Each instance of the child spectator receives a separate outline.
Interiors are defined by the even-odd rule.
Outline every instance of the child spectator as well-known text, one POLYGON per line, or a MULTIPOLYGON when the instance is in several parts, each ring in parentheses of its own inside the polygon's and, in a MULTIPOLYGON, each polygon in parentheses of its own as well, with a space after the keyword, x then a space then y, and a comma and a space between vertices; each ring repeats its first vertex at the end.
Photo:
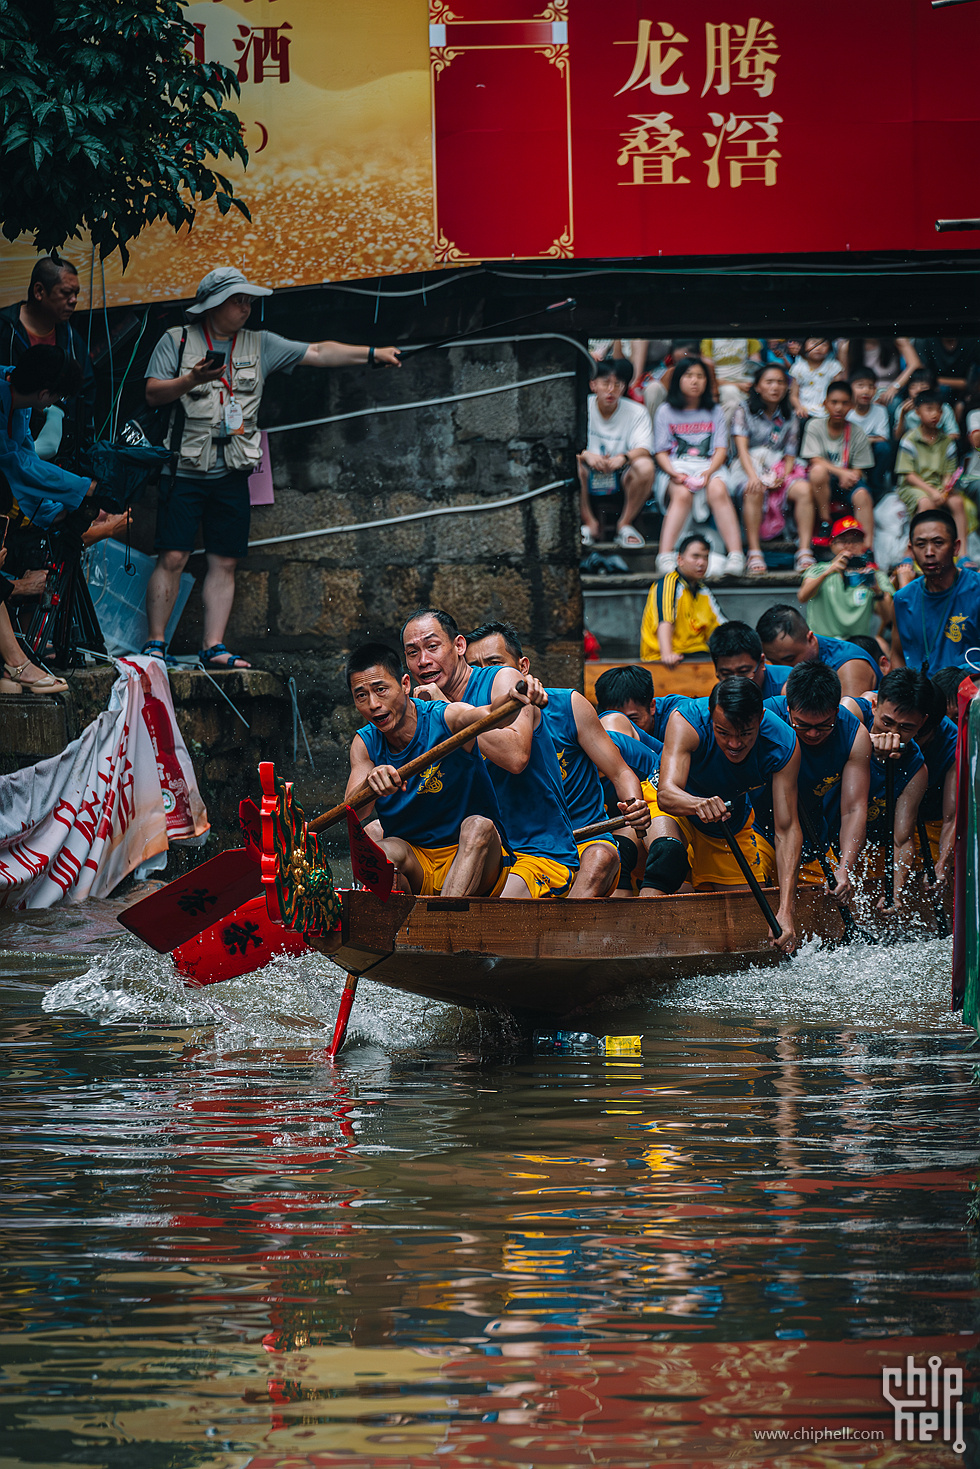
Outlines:
POLYGON ((980 499, 980 409, 973 409, 967 415, 966 423, 967 435, 972 451, 967 458, 962 475, 958 483, 958 489, 976 504, 980 499))
MULTIPOLYGON (((895 425, 894 436, 898 441, 910 428, 918 426, 919 421, 916 406, 919 396, 925 392, 937 392, 936 376, 929 368, 920 368, 912 373, 908 382, 908 398, 902 403, 895 425)), ((953 437, 959 432, 954 410, 944 401, 940 425, 943 431, 953 437)))
POLYGON ((802 340, 796 339, 777 339, 771 338, 765 340, 761 354, 761 361, 763 365, 776 365, 784 367, 788 373, 794 361, 800 354, 802 347, 802 340))
POLYGON ((761 359, 762 343, 758 339, 718 338, 701 340, 700 355, 714 366, 717 394, 730 430, 734 411, 745 401, 761 359))
POLYGON ((590 384, 591 392, 588 405, 587 447, 578 457, 582 543, 587 546, 594 544, 601 531, 593 503, 621 492, 622 498, 615 539, 617 546, 632 548, 644 546, 644 539, 632 523, 649 497, 653 485, 652 432, 649 416, 643 406, 622 398, 633 373, 626 358, 598 362, 590 384))
POLYGON ((927 390, 917 396, 917 423, 904 434, 899 445, 896 462, 897 492, 912 517, 922 510, 946 507, 953 517, 961 546, 965 548, 968 534, 965 508, 962 496, 952 490, 957 464, 956 440, 942 429, 941 421, 943 405, 938 392, 927 390))
POLYGON ((651 586, 641 624, 641 661, 660 661, 668 668, 676 666, 685 655, 708 652, 708 640, 716 628, 726 620, 711 593, 703 585, 710 552, 709 542, 699 533, 693 533, 682 540, 678 548, 676 569, 651 586))
POLYGON ((957 422, 961 422, 964 406, 962 400, 980 374, 980 337, 925 337, 915 339, 915 346, 923 366, 930 370, 944 402, 955 401, 957 422))
POLYGON ((829 564, 814 566, 806 572, 797 594, 799 603, 805 606, 809 626, 815 634, 852 641, 854 635, 869 636, 875 614, 884 626, 890 625, 893 616, 891 584, 886 575, 872 564, 864 553, 864 530, 854 517, 843 517, 832 528, 830 547, 833 558, 829 564))
POLYGON ((912 373, 923 365, 910 338, 875 338, 850 338, 844 345, 842 357, 853 385, 858 369, 871 368, 877 384, 876 400, 887 407, 905 388, 912 373))
POLYGON ((747 544, 747 573, 751 576, 764 574, 767 568, 760 541, 773 539, 784 531, 787 501, 794 509, 799 541, 794 568, 801 571, 813 565, 814 500, 804 467, 796 461, 801 429, 790 402, 788 372, 783 366, 773 363, 760 366, 748 395, 747 406, 737 406, 731 429, 737 456, 729 468, 729 482, 733 498, 740 506, 747 544))
POLYGON ((875 503, 887 492, 887 475, 890 469, 893 455, 888 414, 882 403, 876 400, 877 382, 875 369, 865 366, 856 368, 850 375, 854 404, 848 415, 848 421, 863 429, 871 446, 874 457, 874 465, 868 476, 875 503))
POLYGON ((728 439, 723 410, 714 403, 707 365, 698 357, 690 357, 676 364, 665 403, 657 410, 654 422, 654 451, 658 468, 654 490, 664 515, 656 570, 662 575, 676 569, 675 543, 693 510, 695 520, 705 521, 711 513, 728 552, 723 574, 742 575, 745 563, 741 548, 741 531, 724 472, 728 439))
POLYGON ((804 430, 801 455, 809 464, 809 479, 821 521, 829 521, 831 501, 848 505, 864 531, 866 548, 871 551, 874 533, 873 501, 862 471, 873 468, 874 454, 862 428, 847 421, 853 402, 852 389, 846 381, 838 380, 829 385, 825 402, 825 416, 819 419, 811 418, 804 430))
POLYGON ((833 354, 831 342, 825 338, 810 337, 804 340, 802 355, 798 357, 789 371, 793 381, 791 385, 791 400, 795 411, 800 418, 823 418, 825 414, 825 401, 829 384, 841 378, 843 371, 840 363, 833 354))

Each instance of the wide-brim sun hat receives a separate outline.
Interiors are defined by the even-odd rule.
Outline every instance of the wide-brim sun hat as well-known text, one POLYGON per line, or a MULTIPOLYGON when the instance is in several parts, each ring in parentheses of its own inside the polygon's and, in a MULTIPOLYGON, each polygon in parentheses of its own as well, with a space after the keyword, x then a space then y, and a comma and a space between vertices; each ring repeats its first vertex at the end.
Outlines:
POLYGON ((206 274, 199 284, 193 304, 186 308, 188 314, 197 315, 217 307, 236 294, 243 294, 255 297, 264 297, 273 293, 270 288, 250 283, 242 272, 234 267, 227 266, 217 268, 206 274))

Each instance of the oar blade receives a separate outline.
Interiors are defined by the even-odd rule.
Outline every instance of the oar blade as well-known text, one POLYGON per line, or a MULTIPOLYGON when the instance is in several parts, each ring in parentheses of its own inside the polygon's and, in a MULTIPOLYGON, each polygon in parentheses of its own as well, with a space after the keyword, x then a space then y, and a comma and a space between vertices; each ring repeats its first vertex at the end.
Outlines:
POLYGON ((218 854, 160 890, 151 894, 123 912, 117 921, 158 952, 168 953, 219 921, 262 890, 260 869, 247 849, 233 849, 218 854))

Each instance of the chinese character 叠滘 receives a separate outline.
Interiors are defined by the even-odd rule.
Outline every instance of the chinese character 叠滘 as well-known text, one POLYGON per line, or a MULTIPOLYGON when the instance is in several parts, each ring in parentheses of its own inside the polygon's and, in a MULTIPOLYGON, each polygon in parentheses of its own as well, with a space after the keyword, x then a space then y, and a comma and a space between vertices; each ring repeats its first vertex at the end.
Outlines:
MULTIPOLYGON (((653 94, 664 95, 687 93, 690 89, 681 72, 674 81, 667 81, 667 73, 684 58, 679 46, 687 44, 688 38, 666 22, 657 22, 662 39, 651 39, 652 22, 648 19, 639 20, 633 69, 627 81, 614 95, 618 96, 627 91, 648 87, 653 94)), ((626 42, 618 42, 614 44, 633 44, 626 42)))
POLYGON ((632 159, 632 179, 621 183, 644 184, 686 184, 691 181, 683 176, 674 177, 674 167, 680 159, 690 157, 690 152, 679 143, 682 135, 679 129, 671 128, 672 113, 662 112, 654 116, 630 115, 637 126, 621 134, 623 145, 616 162, 622 166, 632 159))
POLYGON ((290 38, 280 33, 291 30, 289 22, 284 22, 280 25, 269 27, 252 27, 238 25, 239 36, 234 43, 239 54, 236 73, 238 81, 251 81, 258 83, 275 76, 281 84, 290 81, 289 58, 290 38), (249 62, 251 58, 253 76, 249 77, 249 62))
POLYGON ((775 79, 774 68, 779 59, 778 44, 771 22, 751 18, 746 25, 706 23, 706 69, 702 98, 713 86, 719 95, 727 95, 733 86, 743 85, 754 88, 760 98, 771 96, 775 79))
POLYGON ((776 141, 782 117, 774 112, 763 115, 730 115, 726 120, 722 114, 711 112, 709 118, 716 131, 702 134, 712 152, 706 163, 708 172, 707 181, 708 188, 718 188, 721 181, 719 158, 723 150, 729 169, 729 184, 733 189, 749 182, 762 182, 766 187, 776 184, 777 161, 781 156, 780 151, 770 145, 776 141))

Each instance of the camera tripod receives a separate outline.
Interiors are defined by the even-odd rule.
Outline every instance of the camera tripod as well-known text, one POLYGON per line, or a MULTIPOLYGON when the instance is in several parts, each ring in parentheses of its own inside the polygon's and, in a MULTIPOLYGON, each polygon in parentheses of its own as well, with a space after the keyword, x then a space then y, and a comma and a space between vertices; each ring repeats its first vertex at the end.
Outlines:
POLYGON ((82 545, 77 533, 66 530, 58 533, 51 541, 52 562, 49 568, 45 590, 32 614, 26 630, 21 635, 21 641, 34 657, 42 656, 48 639, 53 643, 56 665, 69 669, 77 665, 81 648, 105 655, 106 650, 97 616, 81 565, 82 545))

